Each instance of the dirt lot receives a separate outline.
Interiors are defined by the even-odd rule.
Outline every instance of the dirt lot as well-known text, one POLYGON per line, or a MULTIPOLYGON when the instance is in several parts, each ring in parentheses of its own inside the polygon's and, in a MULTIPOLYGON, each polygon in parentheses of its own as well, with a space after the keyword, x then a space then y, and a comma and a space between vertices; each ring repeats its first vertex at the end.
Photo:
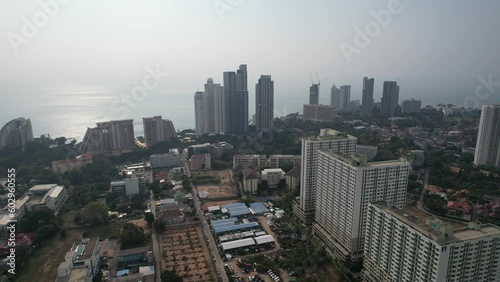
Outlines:
POLYGON ((42 247, 35 251, 30 258, 27 264, 23 266, 23 270, 18 277, 16 272, 17 277, 16 281, 25 282, 39 281, 40 282, 52 282, 56 280, 57 276, 57 270, 60 263, 64 261, 64 256, 71 248, 74 242, 81 239, 82 234, 82 230, 68 230, 66 237, 62 240, 57 236, 49 241, 44 243, 42 247))
POLYGON ((175 269, 178 275, 182 277, 184 281, 215 281, 216 276, 208 248, 203 236, 201 226, 193 225, 168 230, 160 236, 161 264, 161 269, 171 271, 175 269))
POLYGON ((200 185, 196 187, 199 191, 203 191, 208 192, 208 198, 219 198, 236 197, 236 191, 231 170, 226 170, 222 171, 213 172, 218 174, 222 182, 218 185, 200 185))
POLYGON ((131 223, 142 228, 145 232, 145 234, 150 234, 151 232, 149 227, 146 221, 142 218, 141 219, 131 220, 128 222, 131 223))

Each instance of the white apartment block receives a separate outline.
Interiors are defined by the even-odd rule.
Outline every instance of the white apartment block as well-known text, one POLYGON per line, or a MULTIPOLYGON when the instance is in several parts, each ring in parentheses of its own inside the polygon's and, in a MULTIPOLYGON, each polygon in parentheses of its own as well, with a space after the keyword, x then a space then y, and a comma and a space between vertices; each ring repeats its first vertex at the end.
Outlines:
POLYGON ((281 179, 285 179, 285 173, 282 169, 278 168, 274 168, 276 169, 264 169, 262 172, 262 180, 266 180, 268 184, 269 188, 274 188, 278 185, 281 180, 281 179))
POLYGON ((321 239, 329 253, 342 260, 349 258, 353 261, 360 259, 363 253, 368 202, 385 201, 392 202, 395 207, 402 209, 405 205, 409 171, 409 163, 404 160, 377 162, 368 162, 365 156, 346 156, 330 150, 318 152, 317 179, 315 222, 313 226, 314 234, 321 239))
POLYGON ((378 148, 377 146, 361 145, 357 145, 357 154, 367 156, 368 159, 370 160, 374 158, 377 154, 378 152, 378 148))
POLYGON ((139 194, 143 194, 145 191, 145 183, 144 179, 140 178, 130 178, 122 181, 119 181, 111 182, 111 188, 112 192, 115 197, 131 197, 139 194))
POLYGON ((474 162, 477 165, 482 165, 494 167, 500 167, 500 103, 492 106, 483 106, 479 126, 474 162))
POLYGON ((472 222, 468 225, 455 222, 447 222, 428 216, 416 208, 402 210, 391 207, 384 202, 368 204, 366 227, 367 225, 364 253, 364 268, 362 272, 363 281, 376 282, 422 282, 461 281, 466 282, 499 281, 500 275, 500 227, 488 224, 482 225, 472 222))
POLYGON ((57 174, 63 174, 68 171, 77 170, 89 164, 93 164, 93 160, 92 155, 88 154, 84 154, 86 155, 80 155, 73 159, 57 160, 53 161, 52 163, 52 167, 53 171, 57 174))
POLYGON ((301 161, 301 156, 299 155, 270 155, 269 158, 269 167, 272 168, 279 168, 283 166, 288 164, 295 165, 300 165, 301 161))
POLYGON ((346 155, 354 155, 356 152, 357 138, 353 136, 330 129, 321 129, 320 136, 302 139, 302 147, 300 196, 299 202, 294 204, 294 214, 301 219, 302 223, 307 226, 311 226, 314 219, 314 215, 316 196, 316 174, 318 167, 318 151, 330 149, 346 155))
POLYGON ((266 155, 234 155, 233 158, 233 169, 235 169, 239 167, 244 168, 250 165, 253 165, 257 167, 266 167, 267 165, 267 159, 266 155))
POLYGON ((258 192, 258 186, 260 178, 259 176, 259 172, 255 167, 251 166, 246 168, 243 171, 243 184, 244 192, 249 193, 255 196, 258 192))
POLYGON ((150 163, 152 168, 176 167, 182 166, 179 153, 178 150, 172 150, 168 153, 160 154, 155 154, 150 156, 150 163))

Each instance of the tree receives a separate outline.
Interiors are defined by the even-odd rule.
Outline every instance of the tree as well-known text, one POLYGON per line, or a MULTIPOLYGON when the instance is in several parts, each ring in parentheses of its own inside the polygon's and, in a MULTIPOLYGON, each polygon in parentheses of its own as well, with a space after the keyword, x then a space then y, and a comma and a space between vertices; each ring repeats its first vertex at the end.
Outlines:
POLYGON ((108 221, 108 214, 109 210, 105 203, 98 202, 90 202, 90 203, 86 205, 82 212, 82 218, 83 222, 93 225, 97 225, 105 223, 109 222, 108 221))
POLYGON ((164 221, 159 219, 154 219, 153 224, 153 228, 159 233, 163 233, 166 229, 166 225, 164 221))
POLYGON ((162 272, 161 275, 161 281, 164 282, 181 282, 183 281, 182 277, 178 276, 176 273, 175 268, 173 271, 169 271, 167 270, 162 272))
POLYGON ((155 217, 154 219, 154 214, 150 212, 146 212, 144 215, 145 219, 149 226, 151 226, 154 221, 155 217))
POLYGON ((144 230, 140 227, 134 224, 130 223, 126 223, 123 227, 122 231, 120 235, 120 241, 122 249, 126 249, 138 247, 142 246, 145 242, 144 230))

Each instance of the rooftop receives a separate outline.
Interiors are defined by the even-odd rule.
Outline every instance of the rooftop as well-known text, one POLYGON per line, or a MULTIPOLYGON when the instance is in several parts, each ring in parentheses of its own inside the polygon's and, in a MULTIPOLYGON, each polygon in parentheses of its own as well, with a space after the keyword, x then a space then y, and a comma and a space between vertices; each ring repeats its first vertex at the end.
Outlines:
POLYGON ((500 237, 500 227, 489 224, 478 225, 474 227, 474 223, 467 224, 449 220, 439 219, 428 215, 414 207, 412 208, 406 208, 403 210, 388 207, 385 202, 372 203, 372 204, 400 221, 414 229, 423 235, 442 245, 443 245, 493 236, 500 237), (443 235, 448 232, 447 236, 443 235))
POLYGON ((329 155, 338 159, 348 164, 353 166, 374 167, 383 167, 392 165, 396 165, 404 163, 407 163, 405 159, 393 160, 385 161, 371 162, 367 162, 367 158, 366 156, 354 155, 350 156, 339 153, 333 150, 320 150, 320 153, 323 153, 329 155))
POLYGON ((30 192, 38 192, 47 191, 51 189, 56 186, 58 185, 56 184, 40 184, 42 185, 37 185, 29 189, 30 192))

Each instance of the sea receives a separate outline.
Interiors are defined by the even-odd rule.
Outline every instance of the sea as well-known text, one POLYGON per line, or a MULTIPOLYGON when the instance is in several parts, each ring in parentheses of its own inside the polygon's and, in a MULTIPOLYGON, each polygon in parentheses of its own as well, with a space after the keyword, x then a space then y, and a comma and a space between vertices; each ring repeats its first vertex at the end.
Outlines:
MULTIPOLYGON (((48 135, 52 138, 65 137, 82 141, 88 127, 95 127, 97 122, 124 119, 134 119, 134 129, 136 136, 143 136, 142 118, 160 115, 165 119, 169 119, 173 121, 176 130, 194 129, 195 125, 194 100, 193 96, 195 91, 188 87, 180 88, 176 90, 168 86, 150 91, 143 95, 133 95, 134 85, 121 86, 111 85, 60 85, 56 86, 43 84, 35 86, 18 86, 12 87, 0 86, 0 92, 3 96, 0 100, 0 127, 11 120, 19 117, 30 118, 32 125, 34 136, 48 135)), ((280 117, 292 112, 300 112, 307 95, 275 96, 275 116, 280 117)), ((251 120, 255 105, 253 92, 249 96, 249 111, 251 120)))
POLYGON ((193 93, 179 94, 162 94, 157 91, 148 93, 142 96, 133 96, 131 91, 132 86, 120 89, 112 86, 92 85, 65 85, 54 87, 16 87, 16 89, 2 90, 3 94, 0 103, 0 127, 12 119, 20 117, 30 118, 35 138, 47 134, 53 138, 60 137, 73 138, 78 141, 82 140, 87 128, 96 126, 97 122, 121 119, 134 119, 134 131, 137 136, 143 135, 142 118, 159 115, 172 120, 176 129, 194 128, 194 116, 193 93))

